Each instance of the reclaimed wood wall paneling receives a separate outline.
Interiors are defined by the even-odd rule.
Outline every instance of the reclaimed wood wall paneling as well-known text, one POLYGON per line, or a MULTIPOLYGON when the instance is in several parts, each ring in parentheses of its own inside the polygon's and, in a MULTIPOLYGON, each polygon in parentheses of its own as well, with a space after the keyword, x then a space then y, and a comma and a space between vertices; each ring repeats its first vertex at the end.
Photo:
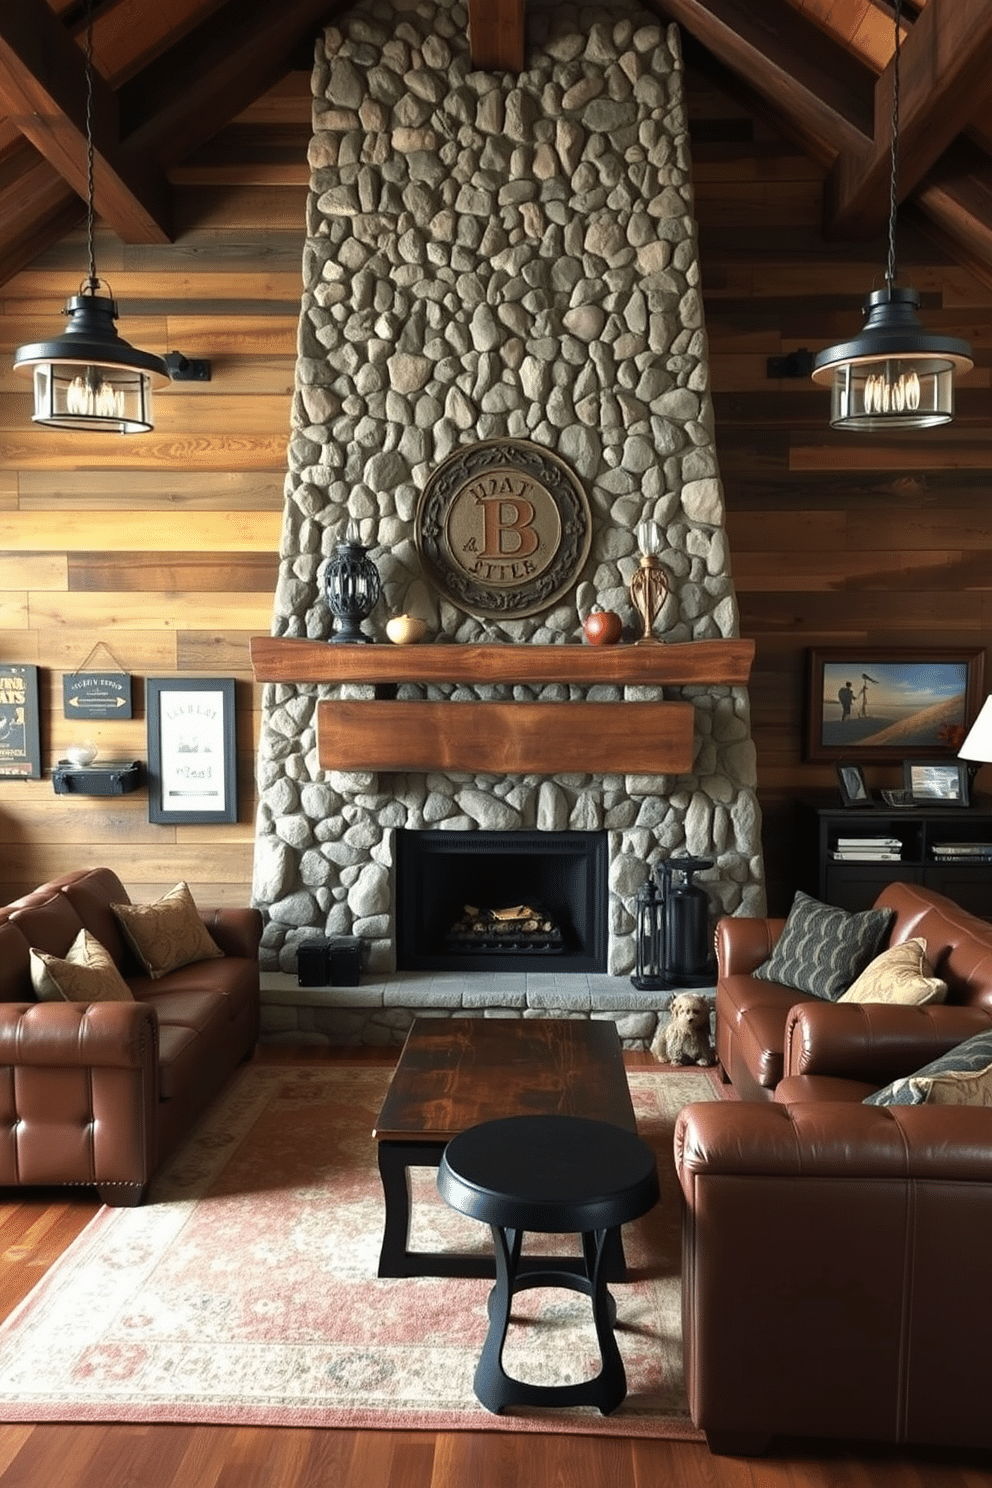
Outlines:
MULTIPOLYGON (((0 894, 12 893, 75 861, 112 861, 137 898, 163 891, 188 872, 195 889, 244 903, 250 879, 258 689, 249 685, 248 637, 269 630, 291 398, 306 197, 305 176, 286 155, 309 113, 309 74, 300 72, 270 92, 186 171, 177 192, 178 240, 164 247, 126 246, 98 224, 97 261, 121 302, 121 333, 136 343, 212 359, 212 383, 171 387, 159 399, 158 428, 147 440, 92 440, 34 429, 26 419, 26 385, 9 368, 14 347, 57 324, 85 263, 83 231, 77 228, 0 290, 0 531, 0 619, 4 659, 38 663, 47 677, 43 741, 47 767, 71 739, 60 705, 61 673, 80 667, 100 639, 136 677, 189 673, 238 676, 241 813, 234 827, 182 828, 150 825, 144 794, 109 801, 55 797, 49 782, 0 781, 0 894)), ((952 428, 883 444, 829 433, 826 395, 805 380, 769 382, 766 359, 805 346, 813 349, 858 330, 862 297, 882 281, 884 243, 829 243, 819 233, 822 169, 689 69, 688 100, 717 439, 742 633, 758 643, 750 690, 771 906, 781 911, 791 898, 791 800, 807 788, 834 786, 833 770, 801 760, 806 647, 817 645, 986 645, 992 616, 992 537, 985 475, 992 446, 987 404, 992 371, 991 291, 929 244, 909 209, 900 212, 900 269, 923 295, 926 325, 971 339, 978 364, 962 387, 952 428)), ((132 722, 86 726, 106 754, 146 758, 143 703, 132 722)), ((898 766, 869 770, 871 785, 897 784, 898 766)))

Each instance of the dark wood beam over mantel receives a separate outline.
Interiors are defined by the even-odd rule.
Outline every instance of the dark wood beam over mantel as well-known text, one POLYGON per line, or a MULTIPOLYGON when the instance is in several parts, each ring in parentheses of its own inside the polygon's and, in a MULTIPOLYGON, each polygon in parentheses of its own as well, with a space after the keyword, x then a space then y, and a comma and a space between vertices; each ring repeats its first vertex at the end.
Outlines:
MULTIPOLYGON (((85 202, 87 197, 86 84, 83 52, 44 0, 4 0, 0 8, 0 106, 23 135, 85 202)), ((120 142, 116 97, 94 67, 92 75, 92 130, 94 149, 94 196, 97 211, 125 242, 165 243, 170 241, 168 189, 164 174, 153 161, 131 157, 120 142)))
POLYGON ((480 70, 520 73, 524 67, 525 45, 525 0, 469 0, 469 40, 473 67, 480 70))
MULTIPOLYGON (((992 7, 987 0, 930 0, 900 46, 899 169, 898 194, 900 201, 913 191, 989 95, 992 69, 992 7)), ((868 150, 843 150, 828 182, 826 226, 834 236, 871 238, 883 229, 888 217, 895 62, 893 58, 876 82, 874 138, 868 150)))

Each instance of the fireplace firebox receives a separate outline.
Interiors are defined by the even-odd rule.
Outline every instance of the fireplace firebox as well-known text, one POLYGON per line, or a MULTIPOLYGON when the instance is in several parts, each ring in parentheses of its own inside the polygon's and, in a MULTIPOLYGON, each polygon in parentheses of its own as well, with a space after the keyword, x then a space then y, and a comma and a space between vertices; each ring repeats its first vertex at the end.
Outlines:
POLYGON ((458 832, 397 830, 395 859, 397 967, 401 970, 605 972, 607 959, 607 834, 603 832, 458 832))

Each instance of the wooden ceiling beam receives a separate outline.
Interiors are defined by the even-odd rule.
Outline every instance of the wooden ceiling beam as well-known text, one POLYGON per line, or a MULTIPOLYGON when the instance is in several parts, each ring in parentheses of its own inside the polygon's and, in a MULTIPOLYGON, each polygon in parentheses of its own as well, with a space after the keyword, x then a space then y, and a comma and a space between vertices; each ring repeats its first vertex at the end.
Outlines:
MULTIPOLYGON (((988 96, 992 63, 992 7, 987 0, 929 0, 900 48, 899 165, 898 193, 900 201, 913 191, 988 96)), ((870 148, 844 150, 834 165, 826 191, 826 227, 832 236, 871 238, 883 230, 888 218, 895 58, 878 78, 875 89, 874 134, 870 148)))
POLYGON ((345 5, 314 0, 227 0, 167 51, 121 87, 117 94, 123 135, 168 167, 187 156, 271 87, 294 65, 301 43, 310 39, 309 56, 319 33, 345 5))
POLYGON ((873 120, 870 70, 783 0, 763 0, 759 7, 750 0, 650 0, 652 10, 680 23, 724 65, 761 94, 804 135, 828 141, 834 152, 863 150, 871 140, 873 120))
POLYGON ((469 0, 469 42, 473 68, 484 71, 505 71, 519 74, 524 68, 525 44, 525 0, 469 0))
MULTIPOLYGON (((87 197, 87 96, 84 55, 45 0, 5 0, 0 9, 0 102, 9 118, 84 202, 87 197)), ((94 150, 94 197, 96 209, 125 242, 169 242, 169 191, 165 177, 154 161, 133 158, 121 147, 115 94, 93 68, 91 124, 94 150)))

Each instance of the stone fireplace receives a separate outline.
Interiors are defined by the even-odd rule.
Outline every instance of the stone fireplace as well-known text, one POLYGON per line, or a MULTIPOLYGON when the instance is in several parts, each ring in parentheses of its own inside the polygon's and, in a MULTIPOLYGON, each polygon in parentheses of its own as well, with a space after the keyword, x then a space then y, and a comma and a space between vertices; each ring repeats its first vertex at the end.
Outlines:
MULTIPOLYGON (((422 646, 580 647, 584 617, 594 605, 620 612, 637 635, 627 585, 638 560, 635 528, 644 517, 659 523, 670 587, 656 632, 668 645, 725 640, 739 635, 710 402, 678 32, 634 6, 603 10, 530 0, 526 70, 518 76, 471 70, 465 6, 446 0, 378 0, 337 18, 318 41, 314 71, 314 127, 298 361, 273 638, 325 643, 332 625, 321 587, 324 566, 349 521, 355 523, 380 572, 384 594, 368 625, 385 649, 385 620, 404 611, 428 621, 422 646), (586 492, 592 516, 591 554, 573 590, 542 612, 518 619, 477 618, 441 597, 422 567, 413 535, 418 498, 441 460, 476 441, 509 438, 544 446, 567 464, 586 492)), ((397 970, 397 833, 601 834, 605 845, 606 973, 623 978, 634 968, 635 899, 652 864, 673 854, 713 858, 715 868, 699 877, 718 913, 763 912, 760 829, 746 687, 585 681, 493 682, 485 676, 400 682, 397 696, 449 705, 488 700, 575 704, 680 699, 692 705, 692 768, 672 774, 611 770, 501 774, 442 768, 386 773, 320 762, 319 705, 376 698, 374 684, 256 671, 264 686, 254 895, 266 918, 262 970, 291 977, 300 941, 321 935, 361 935, 370 974, 387 978, 397 970)))

